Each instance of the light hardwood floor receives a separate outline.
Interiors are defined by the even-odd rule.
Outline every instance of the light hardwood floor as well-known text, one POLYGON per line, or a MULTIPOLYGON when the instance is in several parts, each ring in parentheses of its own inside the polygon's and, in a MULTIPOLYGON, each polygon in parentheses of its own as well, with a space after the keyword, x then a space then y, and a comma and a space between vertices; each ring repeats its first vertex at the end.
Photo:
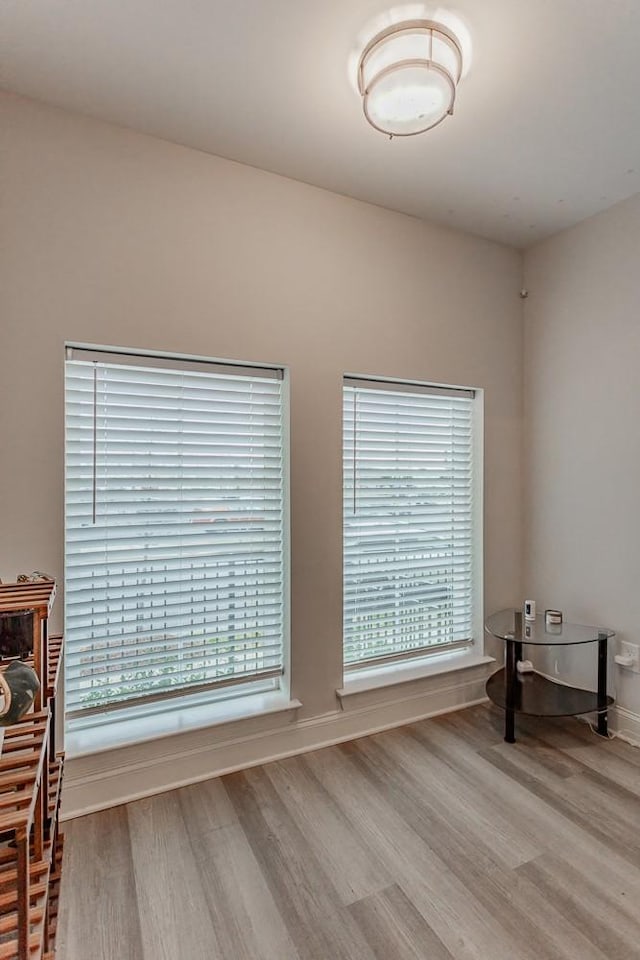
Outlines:
POLYGON ((68 823, 57 960, 453 960, 640 960, 640 751, 619 741, 601 741, 578 721, 519 721, 517 745, 502 742, 502 714, 485 705, 181 789, 68 823))

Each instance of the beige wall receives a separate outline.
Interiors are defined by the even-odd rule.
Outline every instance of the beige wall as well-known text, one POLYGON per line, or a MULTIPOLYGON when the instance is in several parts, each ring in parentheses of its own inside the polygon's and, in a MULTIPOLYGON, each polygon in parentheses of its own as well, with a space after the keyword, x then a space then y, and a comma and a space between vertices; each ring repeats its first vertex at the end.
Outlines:
POLYGON ((19 570, 44 569, 63 579, 63 341, 75 340, 289 365, 291 380, 292 574, 293 694, 303 700, 305 717, 336 710, 335 688, 341 685, 341 377, 345 371, 485 387, 485 591, 488 610, 520 600, 521 470, 521 257, 516 251, 257 170, 6 95, 0 102, 3 141, 0 428, 2 435, 0 577, 11 580, 19 570))
MULTIPOLYGON (((611 626, 624 639, 640 643, 640 315, 640 196, 635 197, 529 250, 525 258, 525 282, 530 292, 525 307, 525 375, 527 455, 525 461, 527 520, 526 591, 542 606, 560 606, 570 618, 611 626)), ((640 677, 614 666, 611 678, 622 707, 640 715, 640 677)))

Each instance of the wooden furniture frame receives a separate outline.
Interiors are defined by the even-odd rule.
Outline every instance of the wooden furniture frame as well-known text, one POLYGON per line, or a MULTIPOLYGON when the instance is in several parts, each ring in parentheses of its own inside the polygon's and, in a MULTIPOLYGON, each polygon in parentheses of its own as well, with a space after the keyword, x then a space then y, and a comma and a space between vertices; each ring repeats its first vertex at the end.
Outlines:
POLYGON ((34 705, 35 711, 5 729, 0 764, 0 940, 0 960, 44 960, 53 956, 57 911, 57 901, 61 874, 63 838, 58 829, 60 799, 65 757, 55 749, 56 698, 63 652, 63 637, 48 637, 48 619, 55 597, 55 582, 32 583, 0 584, 0 611, 17 612, 31 609, 34 613, 34 636, 33 657, 28 661, 37 672, 41 686, 34 705))

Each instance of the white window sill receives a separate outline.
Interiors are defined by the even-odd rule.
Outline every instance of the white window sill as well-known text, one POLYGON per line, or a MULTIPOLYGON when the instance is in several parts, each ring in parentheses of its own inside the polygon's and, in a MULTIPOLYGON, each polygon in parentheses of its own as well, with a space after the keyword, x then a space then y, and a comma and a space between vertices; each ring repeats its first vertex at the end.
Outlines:
POLYGON ((343 687, 336 691, 338 697, 342 700, 351 696, 382 688, 389 687, 441 674, 453 673, 462 670, 495 662, 494 658, 468 650, 459 650, 435 654, 417 659, 390 663, 351 671, 345 674, 343 687))
POLYGON ((295 711, 302 706, 301 700, 291 699, 283 690, 271 690, 224 700, 174 707, 164 701, 164 710, 143 715, 134 710, 120 710, 111 714, 105 714, 102 722, 88 727, 81 722, 68 721, 65 736, 65 750, 68 757, 75 758, 91 755, 127 746, 156 740, 194 730, 211 728, 228 723, 277 713, 295 711))

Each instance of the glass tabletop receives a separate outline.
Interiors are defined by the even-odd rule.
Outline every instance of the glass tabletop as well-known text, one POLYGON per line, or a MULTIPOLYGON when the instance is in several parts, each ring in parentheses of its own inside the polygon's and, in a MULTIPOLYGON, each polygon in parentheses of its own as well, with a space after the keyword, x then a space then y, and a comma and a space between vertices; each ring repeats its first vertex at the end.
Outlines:
POLYGON ((568 623, 546 626, 544 614, 539 614, 534 621, 525 620, 522 616, 522 627, 521 636, 515 636, 515 609, 506 609, 493 614, 487 618, 485 625, 486 631, 498 639, 510 640, 514 639, 525 644, 550 645, 567 645, 594 642, 604 638, 608 639, 614 636, 615 632, 603 627, 568 623))

